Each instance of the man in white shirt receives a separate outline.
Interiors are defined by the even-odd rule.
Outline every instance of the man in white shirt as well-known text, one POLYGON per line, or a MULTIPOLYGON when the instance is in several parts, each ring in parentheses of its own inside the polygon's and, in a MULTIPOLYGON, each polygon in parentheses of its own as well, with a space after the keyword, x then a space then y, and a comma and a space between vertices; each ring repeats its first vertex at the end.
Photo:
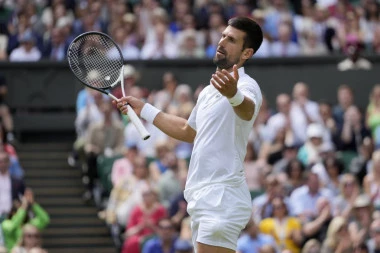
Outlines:
POLYGON ((309 99, 309 90, 308 85, 302 82, 299 82, 294 85, 293 90, 293 99, 291 108, 290 113, 291 125, 295 127, 294 132, 295 144, 302 145, 307 139, 306 131, 309 124, 314 123, 321 123, 321 118, 319 112, 319 104, 309 99))
POLYGON ((124 103, 129 103, 142 118, 152 123, 171 137, 188 142, 194 142, 194 147, 190 163, 184 195, 188 203, 187 209, 191 217, 192 236, 194 247, 196 253, 234 253, 236 249, 238 236, 251 217, 251 200, 244 173, 243 162, 246 152, 248 137, 260 108, 262 101, 261 91, 256 81, 246 74, 243 67, 245 61, 251 58, 261 45, 263 36, 260 26, 251 19, 243 17, 237 17, 230 20, 218 44, 217 51, 213 60, 217 67, 216 73, 212 75, 210 85, 203 89, 188 120, 162 112, 151 105, 132 97, 125 97, 117 104, 119 109, 125 114, 128 110, 124 103))
POLYGON ((31 31, 27 30, 21 35, 19 40, 20 44, 20 46, 14 49, 11 53, 9 57, 9 60, 13 62, 16 61, 36 61, 40 60, 41 56, 41 52, 39 50, 35 45, 35 39, 31 31))
POLYGON ((306 222, 311 220, 318 215, 317 203, 320 197, 324 197, 328 199, 331 204, 332 196, 333 198, 331 191, 326 188, 320 187, 320 182, 319 178, 317 174, 312 172, 308 172, 307 181, 305 185, 295 189, 292 193, 290 197, 290 203, 293 210, 294 215, 301 219, 301 221, 306 222))

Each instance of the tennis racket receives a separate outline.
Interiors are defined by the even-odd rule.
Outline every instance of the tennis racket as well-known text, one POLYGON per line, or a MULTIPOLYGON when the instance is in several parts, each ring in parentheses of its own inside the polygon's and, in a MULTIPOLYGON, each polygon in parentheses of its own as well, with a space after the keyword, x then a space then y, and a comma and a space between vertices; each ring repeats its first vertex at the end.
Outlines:
MULTIPOLYGON (((106 34, 99 32, 87 32, 80 35, 73 40, 69 46, 67 56, 70 68, 76 77, 85 85, 93 89, 103 93, 109 96, 114 100, 119 101, 109 90, 120 83, 123 96, 125 96, 124 81, 124 60, 120 49, 116 43, 106 34)), ((137 129, 143 140, 149 139, 150 135, 135 112, 130 105, 127 105, 128 111, 128 115, 131 121, 137 129)))

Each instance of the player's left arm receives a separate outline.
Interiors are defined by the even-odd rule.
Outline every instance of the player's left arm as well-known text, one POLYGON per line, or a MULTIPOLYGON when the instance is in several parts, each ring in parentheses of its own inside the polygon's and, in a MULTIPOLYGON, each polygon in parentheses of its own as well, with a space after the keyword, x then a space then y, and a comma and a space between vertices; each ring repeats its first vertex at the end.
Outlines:
POLYGON ((255 112, 255 104, 252 100, 242 93, 242 91, 238 89, 237 85, 239 77, 238 70, 236 64, 233 67, 233 76, 229 74, 227 70, 216 71, 216 73, 212 75, 211 84, 223 95, 228 98, 236 114, 242 119, 247 121, 251 120, 255 112), (237 105, 232 104, 237 101, 237 105))

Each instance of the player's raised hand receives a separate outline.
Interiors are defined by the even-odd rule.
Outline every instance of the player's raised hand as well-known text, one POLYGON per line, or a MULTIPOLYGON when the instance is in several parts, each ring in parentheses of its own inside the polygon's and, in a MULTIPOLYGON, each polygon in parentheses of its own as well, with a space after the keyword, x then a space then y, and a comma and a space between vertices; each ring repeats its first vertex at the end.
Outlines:
POLYGON ((134 110, 139 117, 141 112, 141 111, 145 103, 139 99, 136 98, 131 96, 125 96, 127 97, 123 97, 117 101, 113 101, 113 102, 121 112, 122 113, 126 115, 128 112, 127 104, 129 104, 134 110))
POLYGON ((237 90, 237 84, 239 77, 239 76, 236 64, 233 67, 233 77, 227 70, 223 69, 222 71, 217 70, 215 74, 213 74, 211 79, 211 83, 220 93, 228 98, 232 97, 236 94, 237 90))

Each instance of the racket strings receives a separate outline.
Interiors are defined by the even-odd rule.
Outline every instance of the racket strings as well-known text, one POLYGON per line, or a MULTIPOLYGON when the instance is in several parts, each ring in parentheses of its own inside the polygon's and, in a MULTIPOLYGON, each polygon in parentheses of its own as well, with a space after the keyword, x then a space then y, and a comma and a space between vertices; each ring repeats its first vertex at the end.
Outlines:
POLYGON ((83 82, 91 86, 98 88, 108 88, 118 81, 123 64, 123 60, 119 50, 112 40, 105 36, 98 34, 88 34, 81 37, 73 43, 69 51, 69 63, 75 75, 83 82))

